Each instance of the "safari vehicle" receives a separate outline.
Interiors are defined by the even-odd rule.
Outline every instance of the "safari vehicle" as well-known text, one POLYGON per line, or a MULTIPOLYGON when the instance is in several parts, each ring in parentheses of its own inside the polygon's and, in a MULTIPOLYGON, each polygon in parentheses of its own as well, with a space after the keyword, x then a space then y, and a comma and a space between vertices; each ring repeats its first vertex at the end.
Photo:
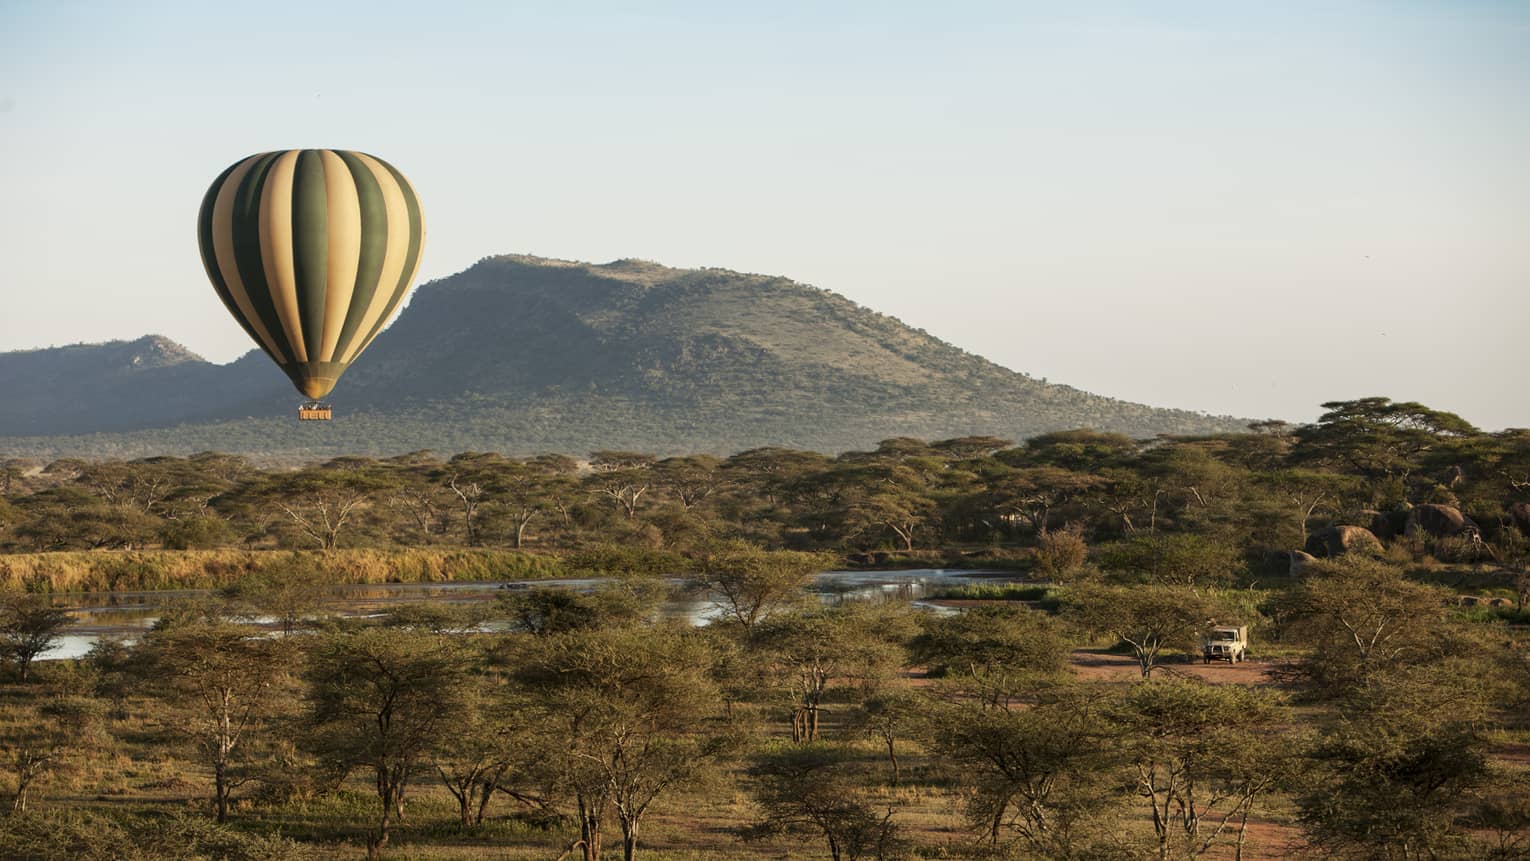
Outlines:
POLYGON ((1218 626, 1213 628, 1202 637, 1202 650, 1204 662, 1208 664, 1213 660, 1226 660, 1233 664, 1246 659, 1247 643, 1247 626, 1218 626))

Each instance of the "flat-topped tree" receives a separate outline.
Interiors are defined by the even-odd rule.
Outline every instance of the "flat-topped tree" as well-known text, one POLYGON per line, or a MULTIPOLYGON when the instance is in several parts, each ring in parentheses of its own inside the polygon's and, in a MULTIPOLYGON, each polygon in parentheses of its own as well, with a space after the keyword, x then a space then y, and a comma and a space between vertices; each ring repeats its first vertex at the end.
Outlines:
POLYGON ((1119 741, 1136 794, 1149 803, 1158 859, 1198 858, 1229 842, 1241 858, 1250 816, 1260 801, 1281 785, 1295 769, 1293 746, 1280 737, 1290 716, 1277 694, 1236 684, 1212 684, 1196 679, 1159 679, 1136 684, 1112 711, 1120 730, 1119 741))
POLYGON ((579 628, 539 639, 520 657, 513 675, 529 692, 528 717, 538 758, 552 792, 572 799, 580 827, 580 843, 585 861, 599 861, 603 851, 603 827, 609 810, 615 813, 621 830, 624 861, 635 859, 642 826, 655 801, 678 787, 701 778, 734 743, 722 720, 722 699, 710 672, 714 659, 708 638, 695 631, 675 626, 579 628))
POLYGON ((68 611, 53 607, 47 596, 35 595, 16 595, 7 597, 0 604, 0 654, 13 662, 23 683, 30 681, 32 665, 36 658, 49 650, 62 638, 64 629, 72 619, 68 611))
POLYGON ((307 542, 322 550, 332 550, 339 546, 342 534, 354 523, 359 513, 376 497, 384 497, 391 484, 389 476, 377 469, 326 466, 287 473, 267 473, 255 482, 239 490, 235 501, 287 523, 307 542))
POLYGON ((174 714, 165 726, 183 739, 213 774, 214 790, 213 806, 218 823, 226 821, 234 790, 253 776, 241 770, 247 754, 288 700, 281 683, 295 652, 289 640, 264 637, 256 627, 225 622, 199 620, 157 628, 146 635, 134 662, 145 689, 168 705, 174 714))
POLYGON ((928 743, 962 786, 970 791, 966 807, 967 820, 996 846, 1008 832, 1039 858, 1088 858, 1103 829, 1095 820, 1108 812, 1115 787, 1120 785, 1121 729, 1106 716, 1115 703, 1115 694, 1077 682, 1048 686, 1022 707, 999 708, 960 694, 929 704, 924 711, 928 743))
POLYGON ((1025 607, 988 606, 949 616, 924 616, 919 619, 920 632, 910 643, 911 660, 926 666, 932 676, 950 679, 977 693, 979 700, 995 707, 1007 707, 1013 702, 1022 701, 1027 693, 1047 685, 1065 670, 1069 644, 1054 618, 1025 607))
POLYGON ((583 481, 592 494, 610 499, 625 515, 628 521, 635 519, 640 502, 660 478, 653 467, 658 459, 652 455, 622 451, 598 451, 590 454, 590 472, 583 481))
POLYGON ((700 559, 700 575, 703 582, 716 596, 715 601, 729 620, 743 627, 746 636, 752 633, 759 622, 770 614, 803 605, 809 598, 805 591, 813 576, 832 567, 834 559, 828 555, 790 551, 770 551, 742 542, 729 542, 710 548, 700 559))
POLYGON ((1190 652, 1196 647, 1198 635, 1216 621, 1217 609, 1213 602, 1187 588, 1157 585, 1141 585, 1125 587, 1077 586, 1069 594, 1065 611, 1067 618, 1086 630, 1128 645, 1137 661, 1143 678, 1149 678, 1166 648, 1190 652))
POLYGON ((1327 402, 1322 405, 1326 411, 1315 423, 1296 430, 1297 444, 1292 454, 1299 462, 1327 464, 1340 467, 1370 478, 1399 476, 1405 478, 1418 469, 1424 455, 1449 440, 1480 433, 1474 426, 1453 413, 1431 409, 1415 402, 1395 402, 1383 397, 1370 397, 1356 400, 1327 402))
POLYGON ((441 734, 452 731, 466 696, 468 655, 459 638, 410 629, 369 627, 330 634, 313 645, 305 675, 308 685, 306 731, 302 741, 319 757, 343 770, 359 767, 371 770, 381 810, 375 832, 368 839, 368 858, 378 858, 388 841, 395 816, 402 811, 405 788, 441 734))

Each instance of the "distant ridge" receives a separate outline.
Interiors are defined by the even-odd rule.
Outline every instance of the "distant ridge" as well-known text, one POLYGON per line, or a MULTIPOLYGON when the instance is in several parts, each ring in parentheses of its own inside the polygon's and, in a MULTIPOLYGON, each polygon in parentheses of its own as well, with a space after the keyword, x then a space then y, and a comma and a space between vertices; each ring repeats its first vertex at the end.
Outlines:
POLYGON ((215 449, 295 462, 345 453, 387 454, 420 449, 582 453, 599 448, 726 453, 767 444, 835 451, 868 447, 892 435, 938 438, 980 433, 1021 438, 1048 431, 1084 426, 1142 437, 1244 430, 1247 420, 1157 408, 1106 398, 1016 373, 830 292, 781 278, 715 269, 681 270, 638 259, 592 264, 508 254, 484 259, 463 272, 425 285, 336 389, 337 420, 326 426, 300 426, 290 417, 297 398, 279 371, 257 352, 225 366, 211 364, 163 336, 0 354, 0 455, 131 457, 215 449))

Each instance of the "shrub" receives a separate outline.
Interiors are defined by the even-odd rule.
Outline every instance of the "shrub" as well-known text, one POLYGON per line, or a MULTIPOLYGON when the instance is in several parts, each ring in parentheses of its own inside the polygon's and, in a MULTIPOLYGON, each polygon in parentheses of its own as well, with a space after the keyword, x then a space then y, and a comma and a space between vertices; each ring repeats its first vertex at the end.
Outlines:
POLYGON ((1083 565, 1087 557, 1088 549, 1080 529, 1071 527, 1046 533, 1040 536, 1036 553, 1036 564, 1039 571, 1054 579, 1060 579, 1076 570, 1083 565))

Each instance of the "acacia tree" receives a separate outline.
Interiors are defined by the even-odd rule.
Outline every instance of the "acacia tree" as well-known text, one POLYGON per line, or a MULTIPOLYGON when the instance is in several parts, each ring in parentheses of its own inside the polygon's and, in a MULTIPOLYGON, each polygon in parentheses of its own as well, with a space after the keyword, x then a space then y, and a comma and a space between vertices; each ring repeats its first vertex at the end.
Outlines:
POLYGON ((465 689, 462 711, 452 730, 439 736, 431 752, 432 762, 443 784, 458 803, 460 824, 465 828, 481 825, 495 792, 505 789, 506 780, 517 766, 525 744, 524 731, 518 720, 521 711, 496 687, 494 676, 477 675, 471 678, 465 689))
POLYGON ((20 512, 10 503, 5 494, 0 493, 0 547, 4 547, 9 543, 6 539, 7 532, 15 526, 20 517, 20 512))
POLYGON ((917 470, 901 463, 897 464, 877 464, 840 471, 834 478, 841 486, 840 494, 844 507, 843 517, 849 538, 884 528, 893 534, 907 551, 912 552, 916 540, 936 518, 938 511, 929 494, 925 479, 917 470))
POLYGON ((1477 429, 1456 414, 1430 409, 1416 402, 1393 402, 1386 398, 1371 397, 1348 401, 1327 402, 1322 405, 1326 412, 1313 424, 1296 430, 1297 444, 1292 456, 1299 462, 1318 463, 1341 467, 1370 478, 1400 477, 1405 479, 1417 469, 1424 455, 1452 440, 1478 433, 1477 429))
POLYGON ((620 451, 600 451, 592 453, 590 461, 591 473, 585 480, 593 495, 606 497, 614 502, 629 521, 635 519, 640 502, 653 486, 656 478, 653 468, 656 458, 650 455, 620 451))
POLYGON ((1443 654, 1455 645, 1445 622, 1445 609, 1438 590, 1409 580, 1398 569, 1378 560, 1350 557, 1309 564, 1306 579, 1289 600, 1293 631, 1313 647, 1303 669, 1322 691, 1335 695, 1361 683, 1371 674, 1401 663, 1412 663, 1443 654))
POLYGON ((395 477, 397 481, 387 497, 387 505, 404 513, 408 522, 424 542, 430 544, 442 539, 448 534, 452 523, 452 511, 457 501, 455 495, 446 484, 445 466, 428 457, 410 457, 406 462, 398 462, 395 477))
POLYGON ((40 552, 68 548, 99 549, 130 549, 151 542, 162 522, 132 507, 104 502, 98 497, 78 487, 62 486, 43 489, 19 501, 17 507, 24 516, 12 531, 14 535, 40 552))
POLYGON ((1023 468, 1004 473, 991 480, 988 496, 999 516, 1023 520, 1039 536, 1049 533, 1053 511, 1084 496, 1102 484, 1102 480, 1094 476, 1054 466, 1023 468))
POLYGON ((881 860, 895 855, 901 846, 892 808, 880 813, 852 775, 853 756, 846 749, 815 742, 809 745, 771 749, 758 758, 749 773, 757 780, 752 792, 765 814, 754 830, 761 833, 800 832, 813 833, 825 840, 833 861, 881 860))
POLYGON ((1015 835, 1029 851, 1048 858, 1091 857, 1090 823, 1109 803, 1109 790, 1120 762, 1115 726, 1106 719, 1113 697, 1094 686, 1069 684, 1044 687, 1024 708, 995 708, 958 695, 935 705, 929 715, 930 740, 935 750, 950 768, 954 778, 971 791, 966 813, 973 825, 984 830, 995 846, 1005 832, 1015 835))
POLYGON ((386 845, 395 816, 402 811, 405 787, 417 766, 438 738, 452 730, 462 709, 469 660, 465 647, 451 636, 411 629, 369 627, 335 633, 315 644, 305 674, 309 687, 306 744, 320 757, 343 772, 358 766, 371 769, 381 810, 375 833, 368 838, 368 858, 378 858, 386 845))
POLYGON ((697 779, 730 746, 725 733, 708 731, 708 724, 719 718, 720 697, 710 673, 712 660, 706 639, 687 629, 623 627, 582 628, 542 638, 521 658, 517 678, 529 688, 537 710, 536 725, 541 734, 539 750, 552 785, 573 796, 580 823, 580 843, 585 861, 599 861, 603 850, 602 826, 607 806, 614 811, 622 834, 623 858, 630 861, 636 856, 642 822, 656 800, 677 786, 697 779))
POLYGON ((1157 585, 1183 587, 1193 590, 1230 585, 1245 567, 1237 546, 1205 536, 1191 533, 1161 533, 1137 536, 1104 549, 1100 554, 1100 563, 1116 580, 1131 583, 1144 578, 1157 585))
POLYGON ((572 484, 573 467, 559 458, 536 458, 525 461, 512 462, 497 481, 495 487, 497 498, 496 509, 509 520, 512 546, 518 550, 524 546, 528 529, 533 521, 562 504, 572 484))
POLYGON ((239 772, 240 756, 266 728, 285 700, 280 684, 293 652, 286 642, 260 636, 260 631, 249 626, 216 621, 195 621, 156 629, 146 635, 139 656, 139 674, 153 694, 170 706, 173 716, 165 726, 186 740, 213 772, 215 816, 219 824, 226 821, 233 790, 251 778, 239 772))
POLYGON ((714 494, 723 483, 720 459, 707 455, 667 458, 655 464, 654 471, 662 489, 688 512, 697 507, 714 494))
POLYGON ((1147 680, 1136 685, 1114 711, 1122 732, 1121 742, 1137 794, 1150 804, 1159 860, 1175 857, 1197 858, 1211 850, 1232 829, 1237 857, 1242 858, 1248 819, 1257 802, 1276 787, 1288 769, 1287 746, 1278 735, 1277 726, 1286 717, 1278 699, 1267 692, 1238 685, 1214 685, 1194 679, 1147 680))
POLYGON ((767 614, 801 605, 807 597, 805 590, 814 575, 831 567, 833 560, 828 555, 788 551, 768 551, 739 541, 715 547, 700 559, 699 572, 703 584, 716 595, 715 601, 729 619, 742 626, 747 637, 767 614))
POLYGON ((1482 730, 1490 696, 1471 660, 1393 667, 1347 694, 1336 718, 1307 750, 1306 786, 1297 798, 1305 831, 1317 846, 1338 857, 1387 859, 1519 857, 1514 854, 1494 856, 1478 835, 1467 834, 1461 827, 1474 799, 1492 777, 1482 730))
POLYGON ((461 513, 466 543, 470 546, 479 546, 483 541, 480 518, 483 509, 493 501, 502 489, 502 481, 512 462, 497 453, 466 452, 453 457, 444 468, 444 485, 455 500, 461 513))
POLYGON ((1165 649, 1174 648, 1190 651, 1195 648, 1197 635, 1216 621, 1216 609, 1211 601, 1186 588, 1152 585, 1129 587, 1084 586, 1076 588, 1069 597, 1068 616, 1086 630, 1111 637, 1127 644, 1138 662, 1142 677, 1148 679, 1165 649))
POLYGON ((328 551, 338 547, 342 533, 372 497, 387 487, 387 482, 368 470, 355 468, 323 467, 273 477, 269 475, 262 484, 251 489, 252 502, 259 506, 268 505, 281 513, 305 539, 311 541, 320 549, 328 551))
POLYGON ((32 664, 37 657, 53 647, 63 635, 63 631, 72 618, 67 611, 53 607, 47 596, 29 595, 8 596, 0 606, 0 654, 16 664, 21 683, 30 681, 32 664))
POLYGON ((883 675, 903 662, 898 625, 884 614, 870 612, 854 607, 839 607, 768 616, 756 625, 751 644, 771 685, 783 693, 789 703, 793 742, 810 742, 819 739, 820 720, 827 690, 835 681, 851 683, 883 675))
POLYGON ((1305 545, 1308 535, 1308 524, 1318 511, 1333 510, 1345 495, 1353 491, 1355 480, 1347 476, 1305 469, 1286 469, 1268 475, 1265 481, 1291 508, 1296 517, 1299 533, 1298 547, 1305 545))
POLYGON ((1167 491, 1155 481, 1148 481, 1132 470, 1119 468, 1101 470, 1099 477, 1103 480, 1096 492, 1091 495, 1093 503, 1113 515, 1119 523, 1122 535, 1129 537, 1138 533, 1144 526, 1137 518, 1146 520, 1146 530, 1149 534, 1156 532, 1160 500, 1167 491))
POLYGON ((923 723, 925 702, 918 693, 874 683, 862 690, 858 723, 866 734, 880 741, 885 746, 890 770, 890 783, 895 787, 902 781, 902 770, 897 755, 897 742, 923 723))
POLYGON ((253 613, 273 616, 277 619, 284 636, 292 634, 306 621, 322 615, 331 591, 320 562, 295 552, 288 557, 278 559, 219 591, 223 597, 253 613))
POLYGON ((751 488, 768 506, 774 506, 795 494, 790 488, 805 477, 821 472, 832 462, 829 457, 818 453, 775 447, 763 447, 749 450, 733 455, 722 466, 723 475, 735 486, 751 488))
POLYGON ((947 678, 973 690, 979 702, 988 707, 1005 707, 1036 683, 1049 681, 1065 670, 1070 645, 1052 618, 1027 608, 979 607, 951 616, 925 616, 920 619, 921 632, 910 642, 911 659, 926 666, 932 676, 947 678))

